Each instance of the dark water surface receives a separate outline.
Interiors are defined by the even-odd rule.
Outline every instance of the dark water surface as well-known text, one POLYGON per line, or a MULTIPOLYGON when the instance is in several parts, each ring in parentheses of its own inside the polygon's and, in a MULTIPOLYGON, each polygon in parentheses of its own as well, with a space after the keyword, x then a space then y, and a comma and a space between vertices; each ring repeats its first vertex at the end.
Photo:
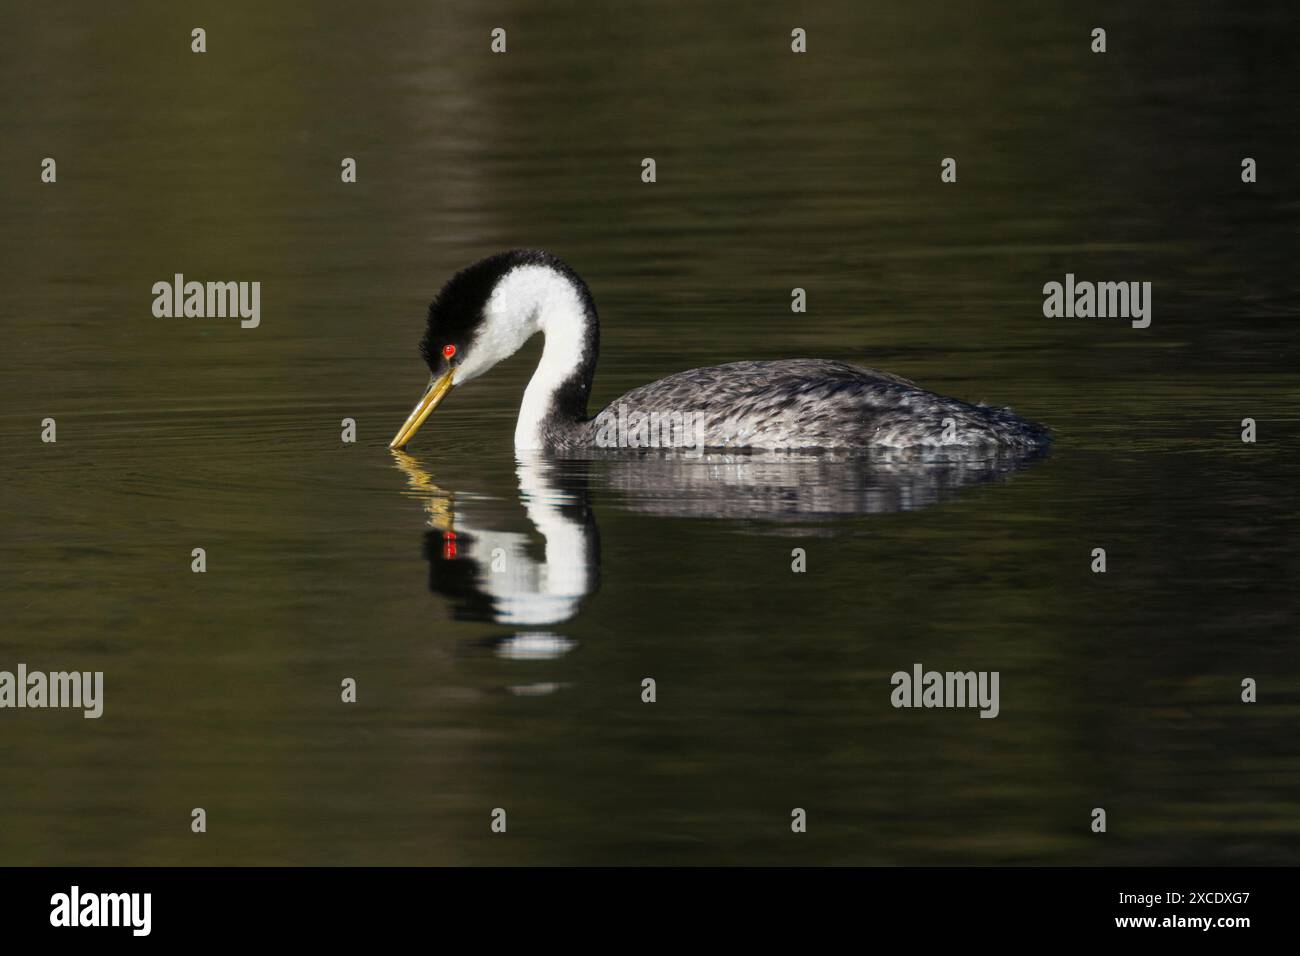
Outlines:
POLYGON ((0 862, 12 864, 461 863, 1295 863, 1300 861, 1300 737, 1297 293, 1296 74, 1284 6, 1187 4, 1160 18, 1116 4, 1082 14, 1065 2, 998 5, 552 4, 227 4, 197 13, 168 4, 6 10, 0 149, 3 497, 0 668, 104 670, 105 714, 0 709, 0 862), (1018 469, 890 467, 849 460, 728 456, 515 461, 512 424, 538 345, 451 397, 403 456, 386 449, 427 376, 415 352, 426 302, 449 273, 486 253, 522 244, 556 251, 588 280, 603 316, 596 403, 671 371, 745 358, 827 357, 887 368, 946 394, 1009 405, 1055 431, 1051 456, 1018 469), (889 676, 913 665, 1001 672, 1001 714, 891 708, 889 676), (262 323, 152 317, 151 285, 174 275, 262 282, 262 323), (1070 271, 1082 279, 1153 282, 1153 323, 1042 317, 1042 285, 1070 271), (1108 27, 1110 53, 1088 52, 1094 25, 1108 27), (791 27, 809 30, 809 54, 789 53, 791 27), (508 28, 509 53, 487 52, 494 26, 508 28), (341 157, 358 158, 358 183, 339 183, 341 157), (942 157, 958 158, 958 183, 938 182, 942 157), (1259 161, 1259 183, 1240 183, 1241 157, 1259 161), (43 156, 58 160, 58 184, 38 181, 43 156), (189 29, 202 25, 209 53, 189 53, 189 29), (1105 836, 1088 831, 1092 807, 1110 814, 1105 836), (493 807, 508 810, 508 834, 489 833, 493 807), (192 807, 207 809, 209 833, 190 833, 192 807), (1259 681, 1259 703, 1240 703, 1242 678, 1259 681), (357 679, 359 703, 339 702, 342 678, 357 679), (794 286, 808 289, 808 314, 789 311, 794 286), (808 833, 790 833, 792 807, 808 810, 808 833), (658 183, 640 182, 642 157, 657 158, 658 183), (340 442, 342 418, 357 420, 358 443, 340 442), (43 418, 57 419, 57 444, 39 441, 43 418), (190 573, 194 547, 207 549, 207 574, 190 573), (1107 549, 1107 574, 1089 572, 1095 547, 1107 549), (807 573, 791 573, 791 549, 806 549, 807 573), (1244 417, 1258 421, 1258 442, 1240 441, 1244 417), (644 677, 657 680, 657 703, 640 702, 644 677))

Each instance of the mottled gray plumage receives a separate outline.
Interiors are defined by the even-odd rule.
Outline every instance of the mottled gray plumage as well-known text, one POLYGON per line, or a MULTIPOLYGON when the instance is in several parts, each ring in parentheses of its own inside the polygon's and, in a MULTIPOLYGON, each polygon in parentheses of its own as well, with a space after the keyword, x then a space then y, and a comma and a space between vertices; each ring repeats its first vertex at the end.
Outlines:
POLYGON ((838 361, 795 359, 775 361, 747 361, 685 371, 631 390, 589 421, 567 422, 557 417, 548 423, 548 441, 553 448, 596 446, 603 415, 617 416, 622 405, 625 421, 633 413, 702 414, 705 444, 711 448, 868 448, 899 449, 919 446, 1021 451, 1042 447, 1051 440, 1047 430, 1004 409, 934 394, 899 376, 838 361))

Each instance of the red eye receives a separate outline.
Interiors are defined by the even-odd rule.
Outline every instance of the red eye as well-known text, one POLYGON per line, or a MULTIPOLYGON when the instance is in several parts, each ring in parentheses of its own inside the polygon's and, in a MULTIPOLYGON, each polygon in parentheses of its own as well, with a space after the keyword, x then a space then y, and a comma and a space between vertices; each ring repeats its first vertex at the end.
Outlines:
POLYGON ((442 354, 448 359, 452 358, 455 355, 457 350, 455 344, 448 344, 443 347, 442 354))

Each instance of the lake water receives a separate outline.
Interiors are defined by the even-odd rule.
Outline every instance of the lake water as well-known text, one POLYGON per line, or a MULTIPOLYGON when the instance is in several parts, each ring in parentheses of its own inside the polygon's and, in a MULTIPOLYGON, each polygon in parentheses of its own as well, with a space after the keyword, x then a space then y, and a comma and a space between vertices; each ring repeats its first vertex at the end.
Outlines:
POLYGON ((0 415, 4 478, 0 573, 0 668, 104 671, 105 714, 0 709, 0 864, 458 864, 491 863, 1247 864, 1300 862, 1297 327, 1297 81, 1284 8, 1205 4, 1157 18, 1118 4, 1084 17, 1067 2, 1001 5, 995 15, 928 1, 884 11, 857 4, 295 4, 191 12, 166 4, 8 11, 3 50, 0 415), (602 314, 596 405, 671 371, 747 358, 828 357, 888 369, 948 395, 1009 405, 1054 430, 1051 455, 1011 467, 894 466, 834 458, 705 455, 516 461, 510 437, 538 344, 447 400, 403 455, 386 448, 428 376, 415 351, 428 300, 453 270, 515 245, 550 248, 587 279, 602 314), (893 708, 890 674, 925 668, 1000 672, 1000 714, 893 708), (261 323, 153 317, 151 286, 173 277, 262 282, 261 323), (1153 323, 1043 317, 1042 286, 1065 277, 1153 283, 1153 323), (1089 30, 1106 25, 1110 52, 1089 53, 1089 30), (792 27, 807 28, 809 53, 790 53, 792 27), (509 31, 506 55, 487 49, 495 26, 509 31), (357 158, 358 182, 340 183, 341 158, 357 158), (941 158, 957 158, 958 182, 940 183, 941 158), (1259 182, 1240 182, 1243 156, 1258 160, 1259 182), (207 53, 190 53, 192 27, 207 29, 207 53), (808 312, 790 312, 791 288, 807 289, 808 312), (1090 832, 1092 808, 1107 809, 1108 833, 1090 832), (793 807, 807 810, 808 833, 790 833, 793 807), (208 833, 190 832, 193 807, 207 810, 208 833), (57 184, 39 181, 45 156, 57 159, 57 184), (1258 704, 1241 703, 1244 677, 1258 681, 1258 704), (657 159, 657 183, 641 183, 642 158, 657 159), (505 836, 488 829, 496 807, 509 813, 505 836), (342 679, 357 681, 357 703, 340 702, 342 679), (56 419, 57 443, 41 442, 42 419, 56 419), (191 573, 192 549, 206 550, 207 573, 191 573))

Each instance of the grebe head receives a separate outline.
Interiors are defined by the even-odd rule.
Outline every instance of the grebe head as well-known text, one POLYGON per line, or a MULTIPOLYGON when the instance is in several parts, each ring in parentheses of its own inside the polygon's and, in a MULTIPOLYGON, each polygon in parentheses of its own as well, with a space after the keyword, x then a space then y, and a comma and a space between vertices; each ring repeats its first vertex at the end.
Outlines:
POLYGON ((429 306, 427 327, 419 349, 432 373, 426 390, 389 446, 396 450, 404 447, 454 386, 466 384, 516 352, 532 335, 540 331, 547 335, 547 348, 526 394, 521 426, 530 413, 539 419, 558 411, 571 414, 579 403, 578 416, 584 414, 596 355, 598 331, 594 304, 583 280, 558 257, 536 250, 511 250, 484 259, 453 275, 429 306))

